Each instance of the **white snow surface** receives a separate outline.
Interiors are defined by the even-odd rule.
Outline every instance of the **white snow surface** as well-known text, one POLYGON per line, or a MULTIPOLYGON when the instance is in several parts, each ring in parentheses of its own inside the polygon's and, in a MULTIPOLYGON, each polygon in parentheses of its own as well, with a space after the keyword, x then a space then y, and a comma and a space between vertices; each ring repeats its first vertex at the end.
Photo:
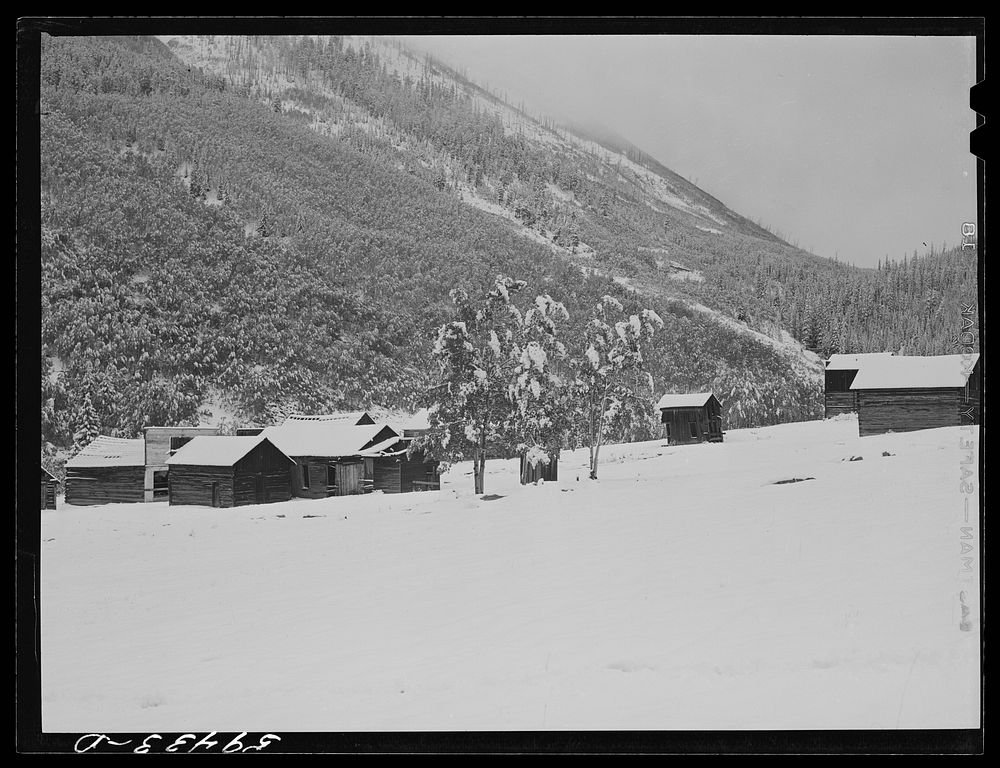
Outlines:
POLYGON ((980 723, 978 495, 960 492, 961 469, 978 434, 958 427, 858 438, 856 418, 839 418, 726 433, 726 443, 668 447, 657 441, 604 447, 598 481, 587 480, 586 450, 561 455, 558 481, 520 487, 517 459, 488 461, 485 497, 475 496, 470 463, 453 465, 438 492, 308 500, 226 509, 147 503, 42 510, 41 627, 43 728, 50 732, 527 730, 976 728, 980 723), (962 573, 962 526, 973 532, 973 570, 962 573), (962 591, 975 626, 960 631, 962 591))

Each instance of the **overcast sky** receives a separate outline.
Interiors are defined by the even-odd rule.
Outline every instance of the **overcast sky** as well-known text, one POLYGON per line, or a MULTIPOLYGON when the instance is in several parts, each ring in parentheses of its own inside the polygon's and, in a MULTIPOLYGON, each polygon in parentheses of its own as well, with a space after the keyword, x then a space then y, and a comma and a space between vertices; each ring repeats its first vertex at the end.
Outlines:
POLYGON ((714 36, 565 36, 431 36, 402 38, 413 47, 428 50, 476 82, 507 93, 509 101, 555 118, 598 122, 627 139, 743 215, 762 222, 790 241, 821 255, 870 267, 887 254, 892 258, 960 242, 962 221, 976 221, 976 164, 967 147, 976 116, 969 106, 969 89, 975 80, 975 39, 971 37, 714 36))

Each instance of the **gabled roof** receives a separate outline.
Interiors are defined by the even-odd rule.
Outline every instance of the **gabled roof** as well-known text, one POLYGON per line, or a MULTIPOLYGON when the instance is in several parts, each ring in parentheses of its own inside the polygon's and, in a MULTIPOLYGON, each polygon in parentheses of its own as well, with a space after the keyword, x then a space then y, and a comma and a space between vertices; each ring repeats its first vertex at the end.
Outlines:
POLYGON ((398 455, 405 453, 410 442, 409 440, 403 440, 397 436, 393 436, 370 446, 361 451, 360 455, 367 457, 372 457, 394 455, 398 455))
POLYGON ((49 472, 43 467, 41 467, 41 480, 46 480, 57 481, 56 477, 49 472))
POLYGON ((70 468, 92 468, 130 466, 145 466, 145 442, 143 438, 132 439, 115 438, 101 435, 96 438, 76 455, 67 461, 65 467, 70 468))
POLYGON ((208 436, 195 436, 173 454, 166 463, 171 466, 181 465, 192 466, 233 466, 260 444, 269 440, 262 436, 208 436))
POLYGON ((892 352, 881 352, 879 353, 837 354, 832 354, 826 364, 826 370, 834 371, 839 370, 859 370, 862 365, 871 360, 883 359, 892 355, 892 352))
POLYGON ((714 395, 710 392, 705 393, 673 394, 664 394, 656 405, 656 409, 690 407, 703 407, 714 395))
POLYGON ((287 420, 280 426, 268 427, 260 435, 269 439, 285 454, 291 456, 305 456, 328 457, 356 456, 370 445, 374 439, 387 430, 384 439, 390 436, 399 437, 398 432, 385 424, 376 424, 356 426, 341 420, 287 420))
POLYGON ((968 377, 979 358, 979 352, 971 355, 911 356, 889 356, 865 362, 851 385, 850 390, 873 389, 934 388, 960 388, 966 385, 968 377))

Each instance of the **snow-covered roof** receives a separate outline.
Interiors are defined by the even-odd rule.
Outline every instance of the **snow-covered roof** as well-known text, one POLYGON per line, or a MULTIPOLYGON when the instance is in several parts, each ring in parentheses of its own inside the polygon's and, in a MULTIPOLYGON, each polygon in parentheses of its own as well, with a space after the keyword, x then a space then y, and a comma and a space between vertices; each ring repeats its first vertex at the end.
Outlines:
POLYGON ((165 462, 169 465, 213 466, 232 466, 245 456, 265 439, 262 435, 254 436, 217 436, 207 435, 194 437, 180 448, 165 462))
POLYGON ((88 468, 130 466, 145 466, 145 442, 143 438, 133 439, 116 438, 100 435, 73 457, 67 461, 65 466, 69 468, 88 468))
POLYGON ((703 407, 714 394, 710 392, 706 393, 672 394, 667 394, 663 395, 657 404, 656 409, 688 407, 703 407))
POLYGON ((385 424, 356 425, 340 420, 287 420, 282 426, 268 427, 260 435, 269 438, 284 454, 291 456, 310 456, 325 457, 352 456, 356 455, 383 430, 388 428, 398 438, 398 432, 385 424))
POLYGON ((963 388, 967 382, 968 377, 979 358, 979 352, 971 355, 911 356, 889 356, 866 361, 851 385, 851 390, 872 389, 933 388, 963 388))
POLYGON ((367 411, 358 411, 356 412, 339 412, 335 413, 318 415, 296 414, 291 415, 283 422, 282 426, 303 422, 327 422, 344 423, 352 425, 358 425, 363 421, 376 421, 367 411))
POLYGON ((42 475, 41 480, 56 480, 56 478, 53 474, 48 471, 43 467, 41 467, 41 471, 42 475))
MULTIPOLYGON (((401 437, 394 436, 375 444, 361 452, 361 456, 371 457, 385 455, 398 455, 406 452, 406 448, 394 451, 388 450, 401 443, 401 437)), ((402 444, 408 445, 408 441, 402 444)))
POLYGON ((836 371, 839 370, 859 370, 862 365, 867 361, 875 359, 883 359, 892 355, 892 352, 882 352, 878 353, 840 354, 832 354, 826 364, 826 370, 836 371))

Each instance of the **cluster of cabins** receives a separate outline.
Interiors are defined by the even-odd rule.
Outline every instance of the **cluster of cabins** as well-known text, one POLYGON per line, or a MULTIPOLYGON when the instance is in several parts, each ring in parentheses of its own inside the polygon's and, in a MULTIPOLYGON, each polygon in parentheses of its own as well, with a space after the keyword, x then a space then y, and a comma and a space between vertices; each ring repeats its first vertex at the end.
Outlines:
MULTIPOLYGON (((439 488, 438 462, 411 448, 412 439, 428 430, 425 413, 400 429, 375 420, 368 412, 311 416, 294 414, 277 427, 239 429, 236 436, 221 436, 215 428, 183 427, 146 427, 143 438, 125 439, 100 436, 66 463, 65 502, 76 505, 167 500, 171 503, 226 507, 288 500, 294 497, 319 498, 372 492, 401 493, 439 488)), ((896 356, 889 353, 832 355, 825 365, 825 417, 857 412, 860 436, 979 423, 981 399, 980 354, 929 356, 896 356)), ((722 405, 712 392, 664 395, 657 404, 664 438, 670 445, 724 441, 722 405)), ((530 465, 521 457, 521 482, 557 479, 557 461, 530 465)), ((41 508, 56 508, 56 479, 43 468, 41 480, 41 508)))
MULTIPOLYGON (((239 429, 236 436, 221 436, 215 428, 171 427, 146 427, 143 438, 125 439, 100 436, 66 463, 65 502, 77 505, 168 500, 170 504, 183 504, 228 507, 290 500, 294 497, 313 498, 360 494, 378 490, 391 494, 439 488, 438 462, 411 448, 413 439, 428 429, 420 420, 401 429, 377 421, 367 412, 313 416, 292 415, 277 427, 239 429)), ((43 508, 54 507, 54 478, 43 470, 43 508), (48 475, 52 485, 51 500, 46 488, 48 475)))

